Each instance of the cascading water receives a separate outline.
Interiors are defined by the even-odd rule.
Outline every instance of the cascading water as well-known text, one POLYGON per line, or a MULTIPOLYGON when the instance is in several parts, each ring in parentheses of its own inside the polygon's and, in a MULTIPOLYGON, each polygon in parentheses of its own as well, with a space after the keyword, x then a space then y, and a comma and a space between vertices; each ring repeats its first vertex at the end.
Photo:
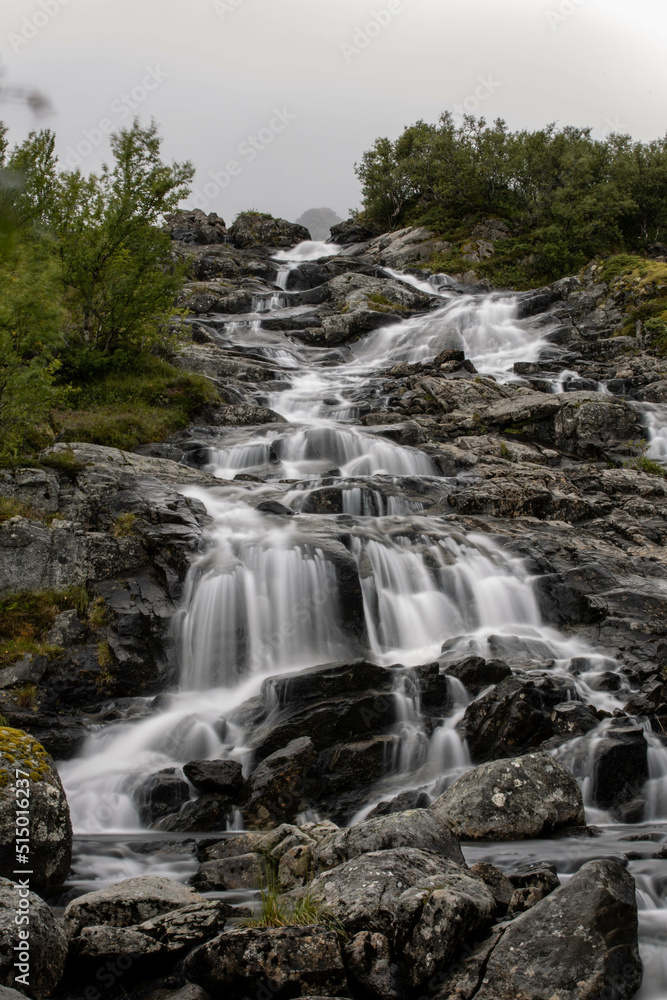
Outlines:
MULTIPOLYGON (((221 343, 251 348, 283 371, 286 386, 258 399, 284 417, 288 423, 220 431, 207 466, 221 481, 218 489, 182 488, 204 502, 212 519, 206 549, 191 567, 177 624, 181 658, 180 690, 134 704, 128 717, 91 733, 79 758, 60 767, 80 844, 77 866, 80 879, 114 880, 150 870, 186 879, 193 865, 179 856, 138 853, 126 845, 148 837, 138 815, 135 792, 147 775, 200 758, 229 757, 250 765, 248 722, 240 706, 267 695, 266 678, 361 655, 383 665, 401 664, 394 677, 395 745, 384 776, 353 820, 363 819, 378 801, 412 789, 434 797, 472 763, 456 728, 471 697, 460 682, 448 676, 450 712, 431 729, 424 720, 414 668, 438 658, 445 664, 473 653, 571 678, 579 698, 611 714, 628 700, 623 680, 614 693, 598 690, 597 677, 620 667, 576 640, 543 625, 533 584, 522 561, 507 554, 487 536, 465 533, 445 518, 427 517, 403 486, 415 476, 426 484, 439 476, 433 461, 420 449, 401 446, 372 430, 355 425, 368 382, 397 363, 430 360, 445 348, 463 349, 481 373, 508 381, 515 361, 535 361, 546 344, 544 328, 518 318, 517 297, 456 295, 445 275, 427 281, 393 272, 392 276, 442 297, 442 305, 431 313, 378 329, 360 340, 333 367, 283 335, 261 330, 261 316, 215 320, 221 343), (351 634, 339 603, 340 559, 352 559, 361 582, 366 639, 351 634), (317 493, 332 486, 340 492, 340 507, 325 517, 311 512, 317 493), (298 518, 253 509, 258 500, 278 498, 298 518), (225 482, 249 472, 259 481, 225 482), (324 525, 340 527, 345 543, 324 525)), ((651 951, 667 930, 667 915, 654 866, 649 857, 633 866, 638 879, 644 953, 653 965, 640 996, 644 1000, 663 998, 667 971, 651 951)), ((618 852, 628 829, 592 807, 588 777, 595 748, 606 732, 605 724, 557 753, 578 775, 589 803, 589 819, 602 824, 603 836, 594 846, 578 848, 582 857, 618 852)), ((468 862, 484 858, 500 865, 553 858, 562 872, 574 871, 571 841, 466 848, 468 862)), ((332 245, 306 244, 278 254, 277 293, 258 297, 252 309, 295 314, 288 290, 291 272, 302 263, 338 252, 332 245)), ((667 751, 649 731, 648 823, 654 836, 664 839, 667 804, 667 751)), ((652 435, 651 455, 667 459, 667 422, 660 407, 643 404, 652 435)))

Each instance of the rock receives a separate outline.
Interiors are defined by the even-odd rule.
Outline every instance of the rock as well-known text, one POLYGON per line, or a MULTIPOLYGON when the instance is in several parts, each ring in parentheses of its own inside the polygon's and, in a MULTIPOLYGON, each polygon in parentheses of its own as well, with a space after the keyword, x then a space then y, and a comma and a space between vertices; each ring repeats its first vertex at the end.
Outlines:
POLYGON ((471 656, 460 662, 449 665, 445 669, 446 674, 458 679, 470 693, 476 694, 487 686, 498 684, 512 674, 510 666, 499 660, 487 660, 478 656, 471 656))
POLYGON ((550 719, 554 734, 572 738, 578 735, 583 735, 599 726, 599 719, 592 708, 576 701, 568 701, 554 706, 550 719))
POLYGON ((244 783, 241 763, 233 760, 207 760, 203 761, 192 761, 183 766, 183 771, 188 780, 200 791, 226 795, 233 799, 242 793, 244 783))
POLYGON ((331 227, 330 234, 330 241, 340 246, 346 246, 351 244, 367 242, 378 235, 377 230, 367 226, 359 222, 352 218, 331 227))
POLYGON ((67 801, 61 781, 52 759, 41 744, 22 731, 0 725, 0 874, 9 877, 17 867, 17 854, 28 857, 30 862, 25 867, 31 870, 30 885, 38 889, 56 888, 67 878, 70 868, 72 849, 72 829, 67 801), (19 844, 16 834, 18 828, 25 830, 26 836, 19 844))
POLYGON ((251 928, 228 931, 198 948, 184 962, 184 972, 188 979, 205 989, 213 996, 225 995, 235 997, 254 996, 259 982, 272 996, 277 995, 286 999, 314 995, 341 997, 347 996, 347 983, 335 933, 320 926, 292 926, 276 928, 251 928))
POLYGON ((189 802, 190 790, 188 785, 177 768, 168 768, 147 777, 133 792, 132 797, 138 811, 142 823, 150 826, 165 816, 178 812, 184 803, 189 802))
MULTIPOLYGON (((454 863, 432 853, 410 848, 401 848, 374 852, 359 856, 317 876, 308 887, 309 896, 337 918, 349 933, 354 934, 363 930, 381 933, 393 940, 395 920, 401 896, 407 889, 420 885, 431 878, 453 871, 462 872, 454 863)), ((290 896, 297 898, 303 890, 298 890, 290 896)))
POLYGON ((201 896, 192 889, 170 879, 159 876, 138 876, 83 895, 69 903, 64 912, 63 925, 67 936, 71 938, 79 934, 84 927, 96 925, 109 925, 113 927, 129 927, 172 911, 203 901, 201 896))
POLYGON ((140 981, 151 974, 162 973, 195 947, 209 940, 222 930, 232 908, 216 900, 203 900, 133 926, 120 928, 107 925, 86 926, 70 941, 70 958, 75 960, 73 972, 75 978, 89 981, 94 971, 110 962, 115 962, 124 956, 128 963, 123 970, 125 983, 140 981))
POLYGON ((372 1000, 398 1000, 402 995, 402 985, 399 980, 396 963, 392 959, 390 942, 383 934, 362 931, 355 935, 344 947, 344 959, 348 980, 355 995, 359 994, 372 1000))
POLYGON ((377 817, 389 815, 395 813, 401 813, 411 809, 424 809, 428 807, 431 801, 430 797, 427 793, 414 790, 409 790, 398 795, 390 800, 385 800, 379 803, 368 814, 367 819, 373 819, 377 817))
POLYGON ((303 241, 310 240, 310 235, 307 229, 299 225, 254 212, 246 212, 239 215, 229 230, 229 236, 235 246, 242 249, 253 247, 290 248, 303 241))
POLYGON ((505 761, 500 761, 484 764, 464 774, 431 805, 430 809, 462 840, 512 840, 552 835, 567 826, 583 826, 585 822, 583 802, 580 789, 572 775, 546 753, 535 753, 505 761))
POLYGON ((626 726, 612 729, 595 745, 593 769, 593 782, 592 796, 594 804, 603 809, 613 809, 635 798, 648 778, 648 748, 643 729, 636 727, 626 726))
POLYGON ((198 851, 198 860, 205 861, 238 857, 244 854, 252 853, 258 849, 258 844, 262 841, 264 834, 260 832, 244 832, 228 836, 214 842, 208 841, 201 842, 198 851))
POLYGON ((267 876, 265 864, 261 856, 255 853, 249 853, 230 858, 207 861, 201 864, 193 880, 194 887, 206 892, 223 890, 232 891, 248 889, 255 890, 262 888, 267 883, 267 876))
POLYGON ((206 245, 223 243, 228 235, 224 220, 213 212, 207 215, 199 209, 191 211, 183 211, 171 214, 165 216, 172 239, 185 243, 206 245))
POLYGON ((577 695, 572 679, 546 674, 515 675, 505 678, 490 691, 470 704, 459 726, 461 734, 466 740, 474 761, 484 761, 517 755, 537 746, 554 735, 551 713, 555 706, 577 695))
POLYGON ((304 809, 306 785, 315 763, 316 755, 312 740, 306 736, 292 741, 285 748, 266 757, 249 778, 248 785, 249 799, 243 810, 245 822, 252 828, 266 829, 282 822, 290 822, 304 809))
MULTIPOLYGON (((58 921, 47 904, 33 892, 5 878, 0 878, 0 984, 0 999, 4 993, 8 994, 7 1000, 11 1000, 15 990, 1 988, 14 986, 20 991, 19 995, 22 999, 26 993, 37 1000, 50 997, 61 979, 67 955, 67 941, 58 921), (24 952, 14 949, 25 942, 28 961, 24 961, 24 952), (25 975, 29 978, 22 983, 16 978, 25 975)), ((32 876, 26 876, 27 881, 32 882, 32 876)))
POLYGON ((0 1000, 25 1000, 25 994, 17 992, 16 990, 2 986, 0 984, 0 1000))
POLYGON ((435 813, 427 809, 414 809, 366 820, 348 829, 336 831, 320 842, 315 853, 316 863, 323 868, 331 868, 353 858, 374 852, 409 847, 438 854, 464 867, 465 862, 457 839, 435 813))
POLYGON ((564 885, 510 923, 490 953, 478 990, 465 994, 457 993, 456 977, 444 985, 437 995, 441 1000, 455 996, 474 996, 476 1000, 551 1000, 556 997, 576 1000, 612 996, 621 1000, 630 1000, 641 985, 642 968, 637 945, 637 914, 633 878, 624 868, 610 861, 594 861, 587 864, 564 885))
POLYGON ((210 793, 205 793, 195 800, 190 800, 183 805, 180 811, 157 821, 154 825, 154 829, 175 832, 207 832, 224 831, 231 814, 231 804, 228 796, 210 793))
POLYGON ((314 864, 314 846, 306 844, 292 846, 281 855, 278 867, 278 881, 283 891, 288 891, 297 887, 306 885, 312 875, 314 864))
POLYGON ((434 975, 457 958, 463 944, 474 941, 482 937, 493 921, 496 910, 496 900, 485 884, 450 864, 447 874, 428 878, 418 886, 406 890, 400 898, 396 916, 396 931, 395 950, 400 957, 402 976, 413 989, 424 988, 434 975))

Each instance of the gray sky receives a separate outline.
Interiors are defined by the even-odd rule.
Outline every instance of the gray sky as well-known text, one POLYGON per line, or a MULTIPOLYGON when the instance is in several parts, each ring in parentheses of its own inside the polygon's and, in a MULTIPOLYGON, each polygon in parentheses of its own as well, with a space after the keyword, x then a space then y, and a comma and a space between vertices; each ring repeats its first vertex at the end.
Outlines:
POLYGON ((505 118, 511 127, 539 127, 549 122, 592 126, 596 136, 615 129, 645 140, 667 133, 667 4, 660 0, 423 0, 1 0, 0 49, 5 85, 37 87, 50 96, 55 113, 36 120, 26 107, 5 103, 0 110, 16 141, 37 124, 56 129, 60 159, 95 170, 109 152, 103 132, 127 122, 133 113, 160 123, 168 158, 191 159, 197 168, 197 204, 230 220, 240 211, 252 207, 293 220, 310 207, 329 206, 343 216, 360 202, 354 164, 379 135, 397 136, 403 127, 419 119, 435 121, 443 109, 505 118))

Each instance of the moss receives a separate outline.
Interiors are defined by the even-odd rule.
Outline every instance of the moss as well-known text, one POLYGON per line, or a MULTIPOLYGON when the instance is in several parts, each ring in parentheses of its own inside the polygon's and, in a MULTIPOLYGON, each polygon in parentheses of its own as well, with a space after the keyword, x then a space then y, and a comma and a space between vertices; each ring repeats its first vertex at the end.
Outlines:
POLYGON ((58 648, 45 642, 45 635, 53 625, 57 614, 65 610, 76 609, 80 612, 85 608, 89 599, 86 590, 80 587, 72 587, 62 591, 21 592, 7 595, 0 600, 0 667, 9 664, 27 654, 36 654, 51 657, 61 652, 58 648))
POLYGON ((38 516, 32 507, 19 501, 4 497, 0 497, 0 524, 13 517, 18 516, 32 520, 37 520, 38 516))
POLYGON ((98 644, 96 653, 99 666, 104 670, 107 670, 113 663, 113 657, 111 649, 107 641, 102 641, 98 644))
POLYGON ((32 782, 39 782, 51 772, 51 760, 45 748, 25 732, 4 726, 0 726, 0 759, 4 765, 0 770, 0 787, 14 782, 17 770, 25 773, 18 776, 23 778, 27 774, 32 782))
POLYGON ((14 700, 19 707, 35 709, 37 701, 37 688, 35 684, 27 683, 13 689, 12 694, 14 700))
POLYGON ((74 479, 82 471, 86 468, 86 463, 77 458, 74 452, 70 449, 64 449, 40 457, 40 465, 66 474, 69 478, 74 479))
POLYGON ((119 516, 112 527, 111 534, 115 537, 128 537, 136 535, 135 523, 137 519, 136 514, 129 512, 119 516))
POLYGON ((104 601, 101 597, 96 597, 90 604, 88 611, 88 621, 92 629, 96 630, 107 625, 107 620, 106 607, 104 601))
POLYGON ((405 313, 408 311, 406 307, 400 304, 393 302, 383 295, 378 293, 374 293, 368 297, 367 301, 371 310, 384 313, 389 312, 400 312, 405 313))

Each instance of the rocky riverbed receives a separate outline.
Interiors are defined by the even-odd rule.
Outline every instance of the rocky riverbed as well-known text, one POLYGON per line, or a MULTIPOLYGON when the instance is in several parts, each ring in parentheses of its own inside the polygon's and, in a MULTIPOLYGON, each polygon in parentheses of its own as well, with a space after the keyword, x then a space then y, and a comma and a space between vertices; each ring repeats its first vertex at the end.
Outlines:
POLYGON ((667 367, 634 314, 648 297, 661 294, 659 281, 604 279, 600 263, 537 292, 491 291, 474 274, 433 275, 419 267, 444 247, 423 228, 379 236, 351 223, 336 228, 334 244, 312 244, 300 227, 260 217, 227 228, 220 218, 191 212, 170 219, 175 254, 190 258, 192 275, 179 304, 189 309, 192 338, 176 363, 213 381, 221 399, 184 432, 131 454, 87 444, 54 445, 39 466, 0 472, 0 493, 26 512, 0 523, 0 592, 87 589, 88 600, 55 614, 41 650, 0 669, 3 835, 0 935, 10 955, 18 897, 13 844, 14 763, 20 759, 32 782, 31 981, 27 989, 4 957, 0 982, 38 998, 162 998, 338 996, 355 1000, 638 997, 654 1000, 667 996, 663 862, 667 837, 665 561, 667 482, 661 472, 667 417, 667 367))

